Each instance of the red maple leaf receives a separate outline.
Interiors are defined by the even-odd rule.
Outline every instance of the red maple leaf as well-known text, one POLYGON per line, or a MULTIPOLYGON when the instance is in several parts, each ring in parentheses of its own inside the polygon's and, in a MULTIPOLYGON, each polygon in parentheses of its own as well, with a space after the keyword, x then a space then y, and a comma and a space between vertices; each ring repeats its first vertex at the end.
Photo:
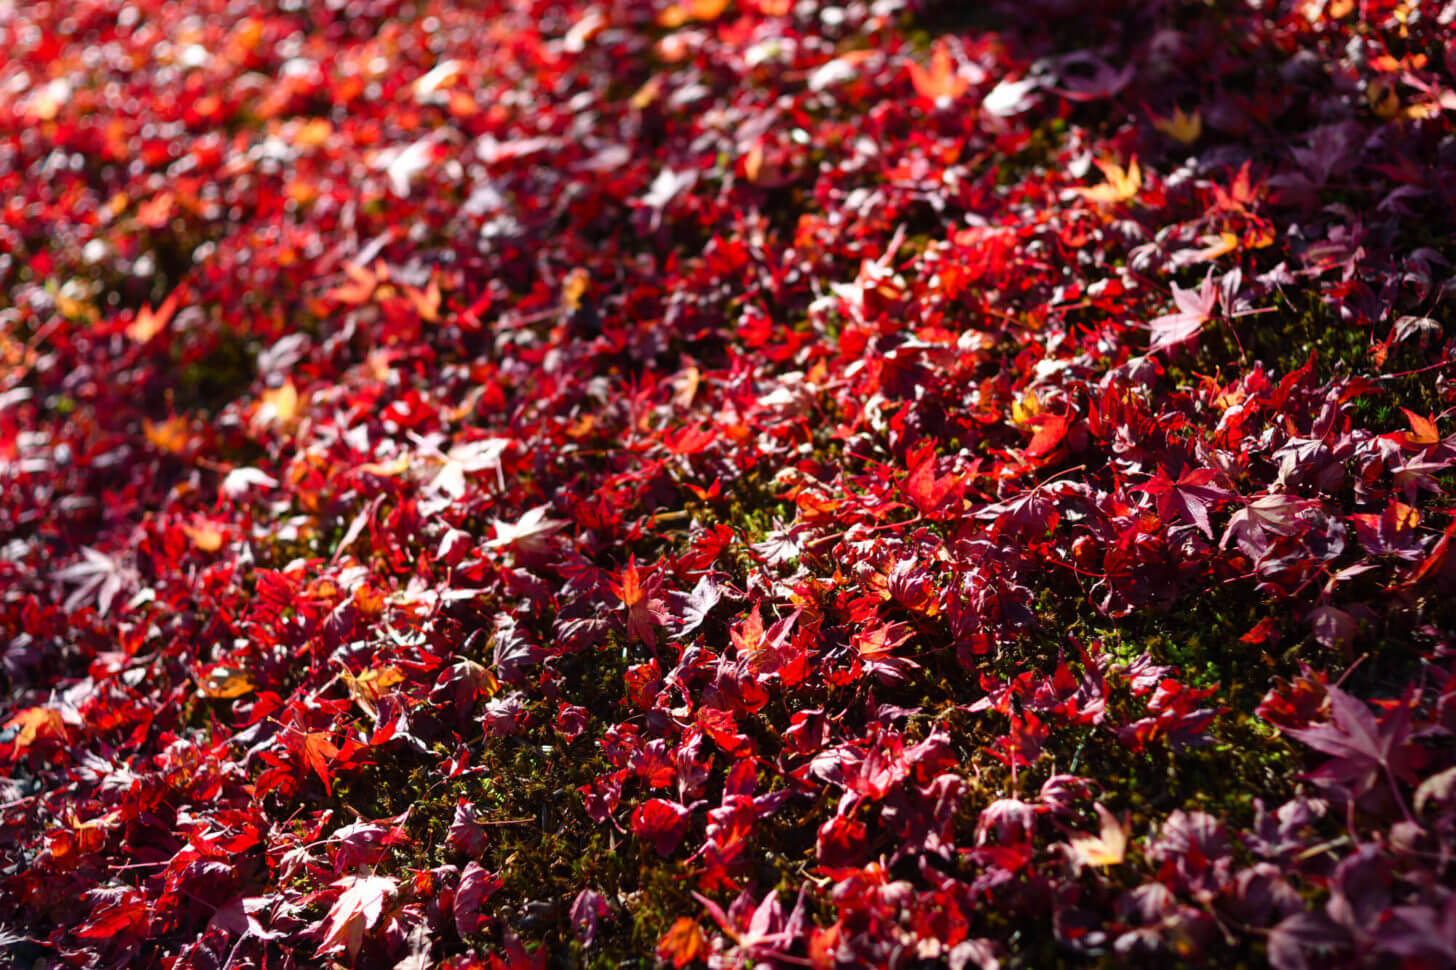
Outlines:
POLYGON ((902 486, 907 496, 922 515, 929 515, 958 494, 964 483, 961 478, 953 474, 936 477, 936 459, 933 445, 928 444, 913 451, 909 459, 910 472, 902 486))
POLYGON ((637 807, 633 812, 631 824, 633 833, 649 842, 660 856, 667 857, 677 848, 686 832, 688 815, 687 808, 679 803, 655 797, 637 807))
POLYGON ((1176 481, 1169 478, 1166 470, 1160 468, 1155 476, 1143 486, 1145 491, 1157 498, 1159 515, 1166 520, 1176 515, 1195 525, 1209 538, 1213 537, 1209 513, 1209 507, 1233 497, 1233 493, 1228 489, 1212 484, 1218 472, 1207 468, 1191 469, 1183 472, 1176 481))
POLYGON ((620 581, 610 582, 612 591, 621 599, 628 611, 627 624, 629 637, 638 639, 655 653, 656 649, 656 638, 653 627, 667 624, 668 615, 665 604, 655 597, 661 583, 660 576, 653 574, 644 579, 632 556, 621 574, 620 581))

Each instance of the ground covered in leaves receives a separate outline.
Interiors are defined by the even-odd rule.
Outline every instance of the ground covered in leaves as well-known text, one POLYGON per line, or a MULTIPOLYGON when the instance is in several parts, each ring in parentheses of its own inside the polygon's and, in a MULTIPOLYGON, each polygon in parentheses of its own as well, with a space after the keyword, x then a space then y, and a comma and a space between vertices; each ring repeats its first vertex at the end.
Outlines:
POLYGON ((933 3, 908 0, 486 0, 473 4, 74 0, 0 7, 0 807, 0 952, 9 966, 158 968, 921 967, 1255 966, 1431 970, 1456 964, 1455 346, 1450 342, 1456 171, 1456 4, 1386 0, 933 3))

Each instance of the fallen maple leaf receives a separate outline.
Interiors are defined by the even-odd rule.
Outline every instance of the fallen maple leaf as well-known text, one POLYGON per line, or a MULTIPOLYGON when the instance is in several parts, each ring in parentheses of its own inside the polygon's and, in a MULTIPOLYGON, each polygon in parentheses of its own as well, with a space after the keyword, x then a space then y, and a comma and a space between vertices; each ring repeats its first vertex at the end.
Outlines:
POLYGON ((1101 206, 1108 206, 1131 199, 1136 196, 1142 185, 1141 172, 1135 155, 1125 170, 1118 164, 1109 160, 1098 159, 1095 163, 1106 179, 1102 185, 1073 189, 1076 193, 1101 206))
POLYGON ((11 740, 11 759, 18 757, 20 753, 26 750, 38 740, 53 737, 64 737, 65 729, 60 712, 40 706, 23 709, 5 723, 5 730, 15 729, 17 733, 11 740))
POLYGON ((1412 430, 1405 435, 1405 442, 1410 445, 1420 447, 1439 443, 1441 439, 1438 428, 1434 419, 1421 416, 1408 409, 1401 408, 1412 430))
POLYGON ((331 796, 331 763, 340 754, 340 749, 331 742, 327 732, 307 732, 302 735, 300 746, 307 765, 318 775, 324 785, 326 792, 331 796))
POLYGON ((949 48, 943 40, 934 45, 928 70, 914 61, 908 61, 906 65, 914 88, 920 96, 938 104, 948 103, 961 97, 970 87, 970 81, 957 75, 949 48))
POLYGON ((213 667, 206 677, 199 679, 199 690, 204 696, 215 699, 230 699, 245 695, 255 690, 255 685, 248 673, 225 665, 213 667))
POLYGON ((628 611, 627 623, 629 636, 638 639, 655 652, 656 640, 653 626, 665 625, 668 619, 664 604, 655 595, 660 584, 660 577, 652 576, 644 580, 632 556, 622 572, 620 582, 611 582, 612 591, 622 600, 628 611))
POLYGON ((679 803, 659 798, 653 798, 639 806, 632 814, 632 830, 635 835, 650 842, 658 854, 664 857, 670 856, 680 843, 687 830, 688 810, 679 803))
POLYGON ((1183 145, 1191 145, 1201 137, 1202 129, 1201 116, 1197 108, 1189 115, 1180 108, 1175 106, 1173 114, 1165 118, 1149 112, 1154 127, 1183 145))
POLYGON ((671 29, 682 26, 690 21, 711 22, 720 18, 727 10, 730 0, 683 0, 683 2, 673 4, 662 10, 656 17, 657 26, 671 29))
POLYGON ((1169 478, 1165 470, 1160 468, 1155 476, 1143 486, 1146 492, 1158 498, 1158 514, 1166 520, 1176 513, 1193 524, 1211 540, 1213 535, 1209 513, 1210 506, 1234 497, 1231 491, 1213 483, 1218 473, 1211 469, 1199 468, 1187 470, 1175 481, 1169 478))
POLYGON ((179 300, 179 292, 174 290, 157 310, 153 310, 150 304, 143 305, 133 322, 126 327, 125 332, 127 337, 139 343, 147 343, 165 328, 176 311, 179 300))
POLYGON ((1039 427, 1023 453, 1027 458, 1040 458, 1052 453, 1065 437, 1071 421, 1070 415, 1044 412, 1031 421, 1039 427))
POLYGON ((463 937, 479 931, 485 920, 480 911, 482 905, 502 887, 502 881, 499 875, 489 872, 476 861, 470 861, 462 872, 454 900, 454 919, 457 932, 463 937))
POLYGON ((367 715, 377 721, 380 715, 379 702, 390 689, 405 680, 405 674, 395 665, 387 665, 382 667, 372 667, 355 676, 347 671, 341 672, 341 677, 351 697, 367 715))
POLYGON ((1213 272, 1211 267, 1198 289, 1184 289, 1176 283, 1172 284, 1172 293, 1179 312, 1161 316, 1149 322, 1148 327, 1153 336, 1150 350, 1155 351, 1179 345, 1189 340, 1199 332, 1212 315, 1218 300, 1218 288, 1213 279, 1213 272))
POLYGON ((1284 732, 1332 758, 1309 777, 1352 787, 1358 793, 1368 792, 1383 776, 1394 791, 1396 779, 1415 781, 1414 767, 1420 757, 1420 749, 1412 740, 1412 707, 1408 699, 1396 703, 1384 717, 1377 719, 1363 701, 1332 685, 1327 688, 1330 704, 1331 717, 1328 723, 1306 728, 1287 728, 1284 732))
POLYGON ((692 962, 706 958, 708 951, 707 939, 696 921, 689 917, 679 917, 660 940, 656 948, 658 957, 665 961, 670 960, 675 968, 681 968, 692 962))
POLYGON ((363 941, 364 933, 379 923, 385 903, 395 895, 397 884, 395 879, 381 876, 351 877, 338 880, 334 885, 344 887, 344 891, 326 916, 327 927, 320 945, 322 952, 342 948, 352 957, 358 953, 363 941))
POLYGON ((906 494, 922 515, 929 515, 955 494, 963 484, 962 479, 952 474, 937 478, 935 453, 933 447, 923 449, 910 456, 911 469, 903 484, 906 494))
POLYGON ((289 379, 279 386, 267 389, 261 393, 259 404, 253 415, 252 426, 255 430, 275 425, 285 430, 291 429, 297 424, 301 402, 299 394, 293 380, 289 379))
POLYGON ((162 451, 175 455, 180 455, 187 451, 192 441, 190 422, 180 414, 159 422, 154 422, 149 419, 143 419, 143 429, 146 439, 155 447, 162 451))
POLYGON ((1117 865, 1124 861, 1127 844, 1127 834, 1123 824, 1108 810, 1099 802, 1094 807, 1102 823, 1099 835, 1084 834, 1075 836, 1068 841, 1075 861, 1079 865, 1098 867, 1117 865))
POLYGON ((192 523, 185 523, 180 527, 199 551, 211 553, 220 550, 227 536, 217 523, 206 519, 199 519, 192 523))

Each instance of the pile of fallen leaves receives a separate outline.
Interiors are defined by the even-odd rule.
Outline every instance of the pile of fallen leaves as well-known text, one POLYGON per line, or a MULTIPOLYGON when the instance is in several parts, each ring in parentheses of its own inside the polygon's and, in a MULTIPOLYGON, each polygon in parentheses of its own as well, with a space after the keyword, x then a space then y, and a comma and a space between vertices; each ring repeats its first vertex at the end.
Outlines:
POLYGON ((1456 452, 1451 240, 1456 237, 1456 3, 1385 0, 1034 0, 981 4, 900 0, 551 0, 276 2, 70 0, 0 8, 0 820, 0 953, 14 966, 187 968, 644 966, 813 967, 1204 965, 1432 970, 1456 964, 1456 452))

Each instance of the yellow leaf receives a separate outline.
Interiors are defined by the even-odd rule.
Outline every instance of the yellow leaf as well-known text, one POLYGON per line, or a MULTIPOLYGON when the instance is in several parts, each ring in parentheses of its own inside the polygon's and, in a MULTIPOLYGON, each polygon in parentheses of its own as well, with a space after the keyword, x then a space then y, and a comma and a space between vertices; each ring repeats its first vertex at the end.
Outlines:
POLYGON ((318 187, 313 184, 301 179, 293 179, 286 184, 284 191, 288 198, 299 205, 308 205, 317 199, 320 193, 318 187))
POLYGON ((56 306, 68 320, 75 321, 95 322, 99 317, 99 311, 92 301, 91 287, 79 279, 73 279, 66 282, 55 294, 56 306))
POLYGON ((719 19, 726 11, 729 5, 729 0, 683 0, 664 9, 657 16, 656 21, 658 26, 670 29, 682 26, 690 21, 709 22, 719 19))
POLYGON ((1013 402, 1011 411, 1012 423, 1018 427, 1026 427, 1034 417, 1041 413, 1042 408, 1035 391, 1028 389, 1021 399, 1013 402))
POLYGON ((1421 518, 1419 511, 1415 508, 1398 501, 1393 504, 1395 515, 1395 525, 1398 530, 1404 531, 1416 528, 1420 524, 1421 518))
POLYGON ((64 725, 59 712, 45 707, 32 707, 20 711, 5 724, 6 729, 17 728, 18 732, 12 740, 13 751, 17 753, 28 748, 38 739, 64 734, 64 725))
POLYGON ((307 149, 316 148, 324 144, 332 134, 333 130, 332 126, 328 120, 321 118, 315 118, 298 127, 293 136, 293 142, 296 147, 307 149))
POLYGON ((1239 239, 1233 232, 1224 232, 1216 236, 1205 236, 1200 238, 1207 246, 1195 254, 1197 259, 1205 261, 1212 260, 1238 249, 1239 245, 1239 239))
POLYGON ((402 284, 402 291, 420 317, 426 322, 435 323, 439 321, 439 310, 442 298, 439 283, 438 275, 432 275, 430 282, 423 291, 408 284, 402 284))
POLYGON ((758 183, 761 174, 764 160, 764 151, 762 139, 755 141, 744 156, 744 172, 750 183, 758 183))
POLYGON ((264 427, 276 424, 286 429, 296 424, 300 413, 300 396, 292 380, 288 379, 278 387, 269 389, 262 392, 258 409, 254 413, 253 422, 255 426, 264 427))
POLYGON ((651 105, 659 96, 662 86, 662 81, 658 76, 654 76, 646 82, 634 93, 629 102, 632 108, 639 111, 651 105))
POLYGON ((387 478, 401 474, 409 469, 410 463, 408 454, 401 454, 386 462, 374 462, 358 465, 354 472, 371 474, 387 478))
POLYGON ((387 691, 405 680, 403 672, 396 666, 390 665, 379 668, 371 668, 356 676, 344 671, 341 676, 351 696, 364 712, 374 719, 379 717, 378 703, 387 691))
POLYGON ((1367 99, 1373 113, 1382 120, 1389 121, 1401 113, 1401 101, 1393 82, 1381 77, 1372 80, 1367 88, 1367 99))
POLYGON ((1110 811, 1099 803, 1094 806, 1101 820, 1100 834, 1095 836, 1088 834, 1075 836, 1068 841, 1078 865, 1101 867, 1120 864, 1125 858, 1127 834, 1123 826, 1110 811))
POLYGON ((332 289, 326 294, 326 298, 339 301, 347 305, 361 305, 369 300, 384 278, 357 264, 347 262, 342 266, 350 282, 332 289))
POLYGON ((1126 170, 1114 162, 1107 160, 1099 160, 1095 163, 1105 176, 1106 183, 1088 188, 1080 188, 1073 190, 1085 198, 1099 205, 1110 205, 1128 200, 1135 196, 1141 187, 1141 174, 1135 155, 1126 170))
POLYGON ((590 288, 590 273, 582 267, 575 267, 567 274, 562 286, 562 304, 569 311, 574 312, 580 308, 583 300, 590 288))
POLYGON ((1153 114, 1152 121, 1156 129, 1184 145, 1190 145, 1201 137, 1202 127, 1201 116, 1197 108, 1191 114, 1185 114, 1181 107, 1175 107, 1173 115, 1166 119, 1153 114))
POLYGON ((223 532, 212 522, 206 520, 202 520, 195 524, 184 524, 181 529, 190 539, 195 547, 202 552, 215 552, 221 548, 225 537, 223 532))
POLYGON ((596 421, 595 414, 584 414, 570 422, 565 429, 566 435, 574 440, 579 440, 589 435, 592 431, 596 421))

